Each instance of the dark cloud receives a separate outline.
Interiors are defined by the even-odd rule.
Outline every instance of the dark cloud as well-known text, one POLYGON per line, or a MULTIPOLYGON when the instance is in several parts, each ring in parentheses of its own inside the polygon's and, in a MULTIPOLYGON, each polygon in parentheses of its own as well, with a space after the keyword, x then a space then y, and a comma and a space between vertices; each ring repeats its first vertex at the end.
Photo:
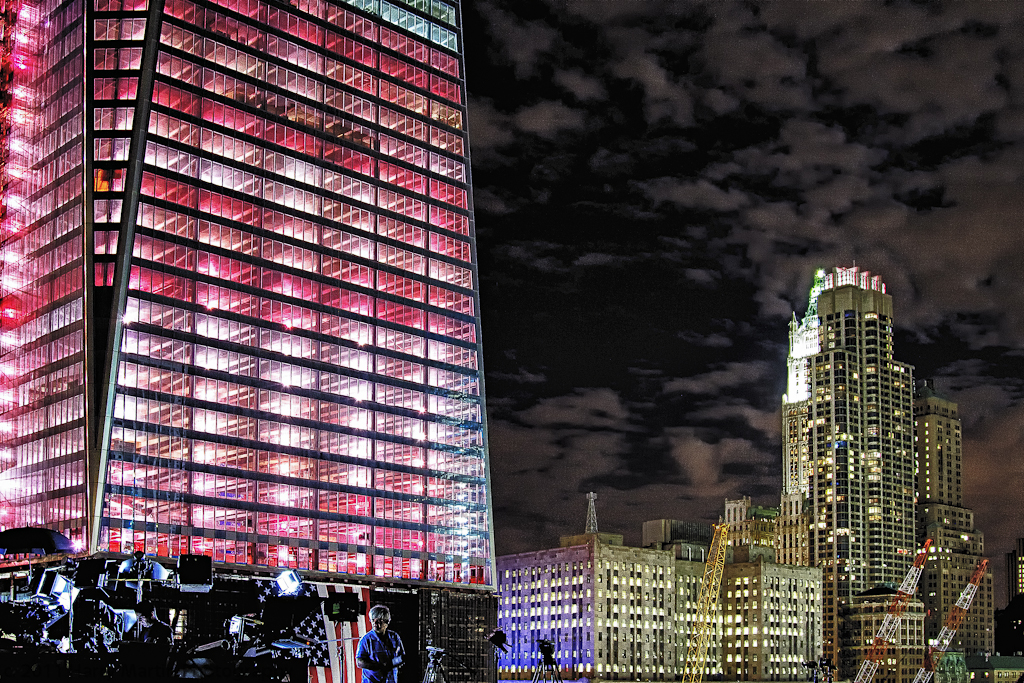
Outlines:
POLYGON ((1024 472, 999 472, 999 462, 1020 461, 1024 390, 1019 369, 1024 338, 1024 5, 1017 3, 634 2, 629 0, 490 0, 464 6, 484 329, 499 553, 546 545, 583 526, 586 490, 598 490, 603 524, 632 535, 645 517, 718 518, 723 498, 750 494, 763 504, 777 502, 781 453, 777 412, 784 385, 788 318, 803 311, 814 269, 853 263, 882 275, 896 303, 897 357, 916 366, 916 376, 934 376, 960 405, 965 421, 965 492, 995 558, 1024 533, 1020 515, 999 515, 994 501, 1021 495, 1024 472))

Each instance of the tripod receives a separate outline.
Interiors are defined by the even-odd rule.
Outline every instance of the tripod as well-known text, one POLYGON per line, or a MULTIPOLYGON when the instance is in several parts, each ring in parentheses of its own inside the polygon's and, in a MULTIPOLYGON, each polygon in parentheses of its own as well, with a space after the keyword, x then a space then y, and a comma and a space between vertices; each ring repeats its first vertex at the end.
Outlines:
POLYGON ((549 654, 542 649, 543 664, 536 669, 532 679, 532 683, 562 683, 562 679, 559 668, 553 656, 549 654))
POLYGON ((445 653, 445 649, 432 647, 428 646, 428 663, 421 683, 448 683, 448 679, 446 671, 442 663, 442 659, 445 653))

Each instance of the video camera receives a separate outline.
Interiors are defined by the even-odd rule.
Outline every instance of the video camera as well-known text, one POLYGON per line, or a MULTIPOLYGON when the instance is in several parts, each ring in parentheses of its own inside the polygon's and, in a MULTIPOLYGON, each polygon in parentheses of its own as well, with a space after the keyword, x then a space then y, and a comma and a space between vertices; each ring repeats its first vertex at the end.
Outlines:
POLYGON ((556 662, 554 658, 555 646, 553 641, 545 639, 538 639, 538 648, 542 656, 544 665, 556 666, 556 662))

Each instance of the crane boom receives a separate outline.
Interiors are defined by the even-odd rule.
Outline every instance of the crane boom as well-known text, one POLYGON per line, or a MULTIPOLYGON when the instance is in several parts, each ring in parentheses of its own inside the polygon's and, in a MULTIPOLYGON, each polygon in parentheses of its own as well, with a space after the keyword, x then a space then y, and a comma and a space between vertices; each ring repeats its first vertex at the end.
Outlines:
POLYGON ((872 680, 889 645, 897 642, 900 620, 916 590, 932 541, 928 539, 915 559, 902 584, 891 600, 888 611, 876 634, 871 647, 857 675, 854 679, 854 683, 868 683, 872 680))
POLYGON ((936 668, 946 652, 970 608, 981 581, 984 577, 988 564, 988 559, 981 559, 975 570, 954 606, 947 616, 943 627, 935 641, 928 649, 923 665, 914 679, 914 683, 930 683, 936 668))
POLYGON ((714 627, 714 615, 717 610, 722 577, 724 569, 729 523, 721 523, 716 525, 702 581, 698 604, 698 610, 684 671, 683 683, 701 683, 706 663, 708 646, 714 627))

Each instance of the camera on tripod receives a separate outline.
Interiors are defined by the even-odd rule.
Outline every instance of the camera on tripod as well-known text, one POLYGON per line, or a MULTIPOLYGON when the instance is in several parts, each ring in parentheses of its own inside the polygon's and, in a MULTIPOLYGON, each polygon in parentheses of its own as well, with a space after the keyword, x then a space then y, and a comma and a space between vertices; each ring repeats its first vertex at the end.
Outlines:
POLYGON ((538 647, 543 658, 543 664, 546 665, 556 666, 557 665, 554 658, 555 647, 553 641, 545 639, 538 639, 538 647))
POLYGON ((533 676, 532 683, 561 683, 562 680, 558 664, 555 659, 555 645, 554 641, 546 639, 537 639, 537 646, 542 656, 542 664, 538 667, 533 676))

